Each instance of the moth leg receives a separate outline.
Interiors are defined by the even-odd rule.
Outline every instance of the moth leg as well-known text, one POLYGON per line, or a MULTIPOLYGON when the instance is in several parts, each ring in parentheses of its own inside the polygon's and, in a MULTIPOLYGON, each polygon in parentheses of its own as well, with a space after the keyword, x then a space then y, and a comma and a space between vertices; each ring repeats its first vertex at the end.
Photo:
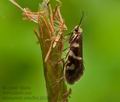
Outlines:
POLYGON ((69 49, 71 47, 68 47, 64 49, 63 48, 63 52, 69 49))
POLYGON ((58 65, 61 61, 63 64, 63 68, 62 73, 64 70, 64 68, 67 62, 68 61, 65 61, 67 58, 70 51, 70 48, 69 50, 64 58, 63 58, 59 60, 58 61, 57 63, 58 65))
POLYGON ((64 62, 66 55, 65 57, 60 59, 60 60, 57 61, 56 65, 60 64, 62 61, 63 67, 62 71, 63 73, 65 62, 65 60, 64 62))
POLYGON ((57 61, 57 65, 61 63, 59 62, 65 63, 64 60, 64 58, 61 58, 61 59, 57 61))

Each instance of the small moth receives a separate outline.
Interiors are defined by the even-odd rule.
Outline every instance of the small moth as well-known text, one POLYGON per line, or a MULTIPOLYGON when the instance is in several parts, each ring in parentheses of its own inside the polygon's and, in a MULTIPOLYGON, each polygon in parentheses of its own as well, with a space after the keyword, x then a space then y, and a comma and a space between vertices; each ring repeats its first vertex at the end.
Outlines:
POLYGON ((82 33, 83 31, 81 27, 80 26, 83 18, 83 14, 82 17, 80 21, 79 25, 75 26, 75 27, 72 32, 72 34, 69 39, 69 50, 67 54, 66 59, 64 66, 64 77, 67 82, 67 83, 72 84, 73 84, 80 79, 80 78, 83 74, 84 69, 83 60, 83 53, 82 49, 83 51, 82 40, 82 33))

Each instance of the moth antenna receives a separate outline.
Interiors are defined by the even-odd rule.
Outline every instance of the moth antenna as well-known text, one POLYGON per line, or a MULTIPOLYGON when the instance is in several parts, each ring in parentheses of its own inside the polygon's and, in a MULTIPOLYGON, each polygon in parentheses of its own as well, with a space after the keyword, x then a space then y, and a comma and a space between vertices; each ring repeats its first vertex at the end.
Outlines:
POLYGON ((79 28, 83 20, 84 16, 84 11, 82 11, 82 16, 78 25, 79 28))

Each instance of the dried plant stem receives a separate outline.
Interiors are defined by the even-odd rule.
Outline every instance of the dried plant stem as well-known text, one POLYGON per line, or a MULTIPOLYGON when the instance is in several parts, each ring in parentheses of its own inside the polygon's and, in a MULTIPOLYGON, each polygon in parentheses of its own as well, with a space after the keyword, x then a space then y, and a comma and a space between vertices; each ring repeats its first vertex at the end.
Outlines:
POLYGON ((28 19, 38 24, 38 28, 40 28, 36 31, 35 29, 35 33, 40 43, 41 51, 42 49, 42 54, 44 69, 44 73, 46 84, 47 91, 48 97, 48 102, 68 102, 68 99, 69 93, 67 90, 67 88, 63 79, 63 67, 62 63, 58 63, 58 62, 61 58, 62 54, 64 30, 66 30, 66 25, 65 25, 62 17, 60 11, 60 6, 56 6, 56 9, 53 10, 50 4, 49 0, 43 0, 43 2, 39 11, 37 12, 32 12, 29 10, 25 8, 23 8, 17 4, 14 0, 10 0, 13 4, 19 8, 24 12, 24 16, 28 19))

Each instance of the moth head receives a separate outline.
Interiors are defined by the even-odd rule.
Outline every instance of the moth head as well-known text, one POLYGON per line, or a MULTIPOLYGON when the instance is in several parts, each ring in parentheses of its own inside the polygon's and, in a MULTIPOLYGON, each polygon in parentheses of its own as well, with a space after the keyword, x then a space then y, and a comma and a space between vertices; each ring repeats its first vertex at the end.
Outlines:
POLYGON ((82 12, 82 16, 78 25, 76 27, 75 25, 74 32, 74 33, 78 34, 83 32, 82 27, 81 29, 81 24, 84 17, 84 12, 82 12))
POLYGON ((78 24, 76 27, 75 25, 74 32, 75 33, 82 33, 83 31, 83 30, 78 24))

